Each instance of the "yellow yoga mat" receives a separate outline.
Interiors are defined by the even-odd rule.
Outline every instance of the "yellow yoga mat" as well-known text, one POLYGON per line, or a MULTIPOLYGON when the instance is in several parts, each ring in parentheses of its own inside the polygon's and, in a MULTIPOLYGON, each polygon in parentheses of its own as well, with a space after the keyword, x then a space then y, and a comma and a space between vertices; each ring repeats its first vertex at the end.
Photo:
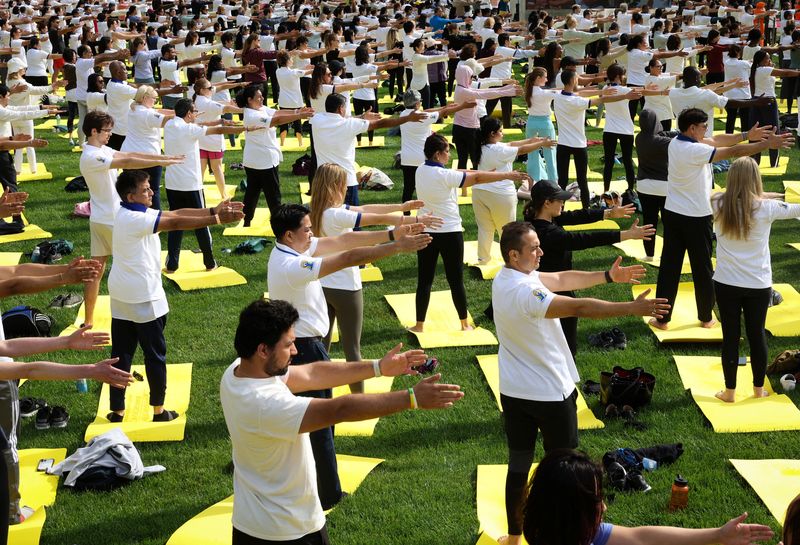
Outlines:
POLYGON ((240 221, 236 226, 224 228, 223 236, 261 237, 275 237, 270 224, 270 214, 268 208, 256 208, 250 227, 244 227, 244 220, 240 221))
POLYGON ((301 200, 301 204, 309 204, 311 201, 311 197, 309 193, 310 191, 310 184, 307 182, 299 182, 299 191, 301 200))
MULTIPOLYGON (((96 303, 93 321, 93 331, 103 332, 111 334, 111 321, 110 296, 106 295, 99 295, 96 303)), ((85 301, 79 308, 75 321, 61 332, 58 336, 66 336, 71 334, 79 328, 81 324, 85 322, 85 301)))
POLYGON ((383 276, 381 271, 378 267, 371 264, 366 264, 365 266, 359 269, 362 282, 375 282, 383 280, 383 276))
POLYGON ((17 181, 20 182, 44 180, 48 180, 53 178, 53 174, 47 170, 45 163, 37 163, 37 171, 35 174, 31 172, 29 163, 23 163, 22 172, 17 175, 17 181))
MULTIPOLYGON (((233 497, 232 495, 203 511, 182 525, 168 540, 167 545, 231 545, 233 497)), ((337 454, 338 469, 342 490, 350 494, 354 494, 358 487, 372 470, 385 460, 374 458, 369 458, 337 454)))
MULTIPOLYGON (((204 199, 206 206, 211 207, 215 206, 221 202, 219 191, 216 185, 207 184, 203 186, 204 199)), ((225 186, 226 193, 230 198, 234 198, 237 185, 227 184, 225 186)))
MULTIPOLYGON (((564 226, 564 229, 568 231, 597 230, 619 230, 620 228, 618 224, 615 221, 608 219, 591 223, 579 225, 570 225, 564 226)), ((582 205, 580 201, 565 201, 564 210, 569 211, 582 209, 582 205)))
MULTIPOLYGON (((505 484, 507 472, 507 465, 503 464, 496 465, 478 465, 477 470, 476 503, 479 526, 479 531, 483 532, 483 543, 495 545, 500 537, 508 534, 505 500, 505 484)), ((531 475, 538 464, 534 463, 531 469, 531 475)), ((527 542, 523 538, 523 544, 527 542)))
MULTIPOLYGON (((498 408, 502 413, 502 407, 500 403, 499 376, 498 359, 498 355, 476 355, 480 367, 494 396, 498 408)), ((577 409, 578 419, 578 428, 583 430, 590 429, 601 429, 605 427, 603 422, 595 417, 594 413, 589 409, 582 392, 578 389, 577 409)))
POLYGON ((759 169, 762 176, 785 176, 789 161, 789 156, 780 156, 776 167, 770 167, 770 158, 768 153, 762 153, 759 165, 759 169))
POLYGON ((296 138, 287 136, 285 143, 279 148, 285 152, 299 152, 308 150, 310 146, 310 138, 306 137, 303 137, 303 144, 299 146, 296 138))
MULTIPOLYGON (((203 254, 197 254, 189 250, 181 250, 178 270, 173 273, 162 272, 163 276, 175 282, 182 291, 216 288, 246 284, 246 279, 240 274, 231 268, 220 266, 211 271, 207 271, 203 262, 203 254)), ((161 252, 162 266, 166 264, 167 254, 166 250, 161 252)))
POLYGON ((18 264, 22 256, 22 252, 0 252, 0 266, 12 266, 18 264))
MULTIPOLYGON (((425 331, 421 333, 413 333, 416 337, 422 348, 429 348, 459 346, 485 346, 498 344, 494 335, 488 330, 478 327, 470 331, 462 331, 458 317, 449 291, 432 291, 425 323, 425 331)), ((404 327, 411 327, 416 324, 415 293, 384 295, 387 301, 404 327)), ((473 323, 472 316, 468 314, 468 323, 473 323)))
POLYGON ((716 398, 714 394, 724 388, 723 370, 719 356, 673 356, 684 387, 691 392, 692 397, 717 433, 762 432, 800 429, 800 411, 786 395, 776 395, 767 379, 764 386, 770 393, 769 397, 757 399, 752 397, 752 374, 750 364, 738 367, 736 402, 726 403, 716 398))
POLYGON ((22 232, 14 234, 0 235, 0 243, 17 242, 30 240, 50 238, 53 236, 52 233, 45 231, 37 225, 33 224, 27 224, 22 232))
POLYGON ((784 181, 785 201, 791 203, 800 203, 800 181, 784 181))
POLYGON ((500 246, 498 242, 493 241, 490 252, 490 261, 485 264, 478 264, 478 252, 477 241, 464 241, 464 256, 463 260, 466 265, 477 268, 480 272, 483 279, 493 279, 504 265, 500 250, 500 246))
MULTIPOLYGON (((373 419, 355 422, 346 422, 340 423, 335 426, 335 435, 340 436, 372 436, 379 419, 375 418, 373 419)), ((375 377, 364 381, 365 393, 369 394, 390 392, 392 387, 393 377, 375 377)), ((346 385, 337 387, 333 389, 333 397, 338 397, 350 394, 349 386, 346 385)))
POLYGON ((82 147, 80 146, 74 146, 71 150, 71 152, 76 153, 81 153, 82 151, 82 147))
POLYGON ((43 526, 46 519, 45 506, 52 505, 55 501, 58 482, 58 477, 35 471, 39 461, 43 459, 54 458, 54 464, 60 463, 66 456, 66 448, 57 448, 55 449, 27 449, 19 451, 20 483, 21 504, 33 508, 35 513, 19 525, 10 526, 8 544, 13 545, 38 545, 43 526))
POLYGON ((132 370, 140 373, 144 378, 143 382, 136 381, 126 390, 126 413, 123 423, 110 423, 105 416, 110 412, 109 403, 109 384, 103 384, 98 405, 96 418, 87 428, 84 438, 85 442, 96 436, 118 427, 134 442, 173 441, 181 441, 184 437, 186 421, 186 412, 189 406, 191 385, 192 363, 181 363, 179 364, 167 364, 167 389, 165 401, 165 408, 179 412, 178 418, 169 422, 152 422, 152 409, 149 403, 149 388, 144 365, 132 365, 132 370))
MULTIPOLYGON (((641 240, 627 240, 612 244, 621 251, 626 255, 646 264, 657 268, 660 267, 661 256, 663 249, 663 236, 655 235, 655 254, 653 258, 649 260, 646 257, 643 244, 641 240)), ((687 252, 684 257, 681 274, 691 274, 691 267, 687 252)), ((712 266, 716 268, 716 258, 712 258, 712 266)))
POLYGON ((783 525, 788 506, 800 491, 800 460, 780 459, 747 460, 737 459, 729 459, 731 463, 754 490, 767 507, 779 524, 783 525))
MULTIPOLYGON (((467 160, 467 167, 465 167, 469 170, 474 170, 477 169, 473 166, 472 161, 469 157, 467 160)), ((454 169, 458 169, 458 159, 454 158, 451 163, 451 168, 454 169)), ((453 142, 451 141, 452 137, 448 136, 448 141, 453 142)))
POLYGON ((774 284, 773 289, 779 292, 783 298, 783 302, 768 309, 765 327, 773 336, 780 337, 791 337, 800 336, 800 294, 791 284, 774 284))
POLYGON ((364 134, 361 139, 361 143, 359 145, 357 142, 357 149, 361 149, 378 148, 385 147, 385 136, 374 136, 372 143, 370 143, 368 137, 364 134))
POLYGON ((45 129, 49 129, 51 130, 56 128, 58 119, 53 118, 49 118, 45 120, 35 125, 34 124, 34 129, 44 130, 45 129))
MULTIPOLYGON (((702 328, 697 318, 697 309, 694 296, 694 284, 690 282, 679 283, 677 296, 673 306, 673 310, 668 330, 664 331, 650 326, 651 330, 660 342, 664 343, 671 342, 722 342, 722 331, 721 326, 718 322, 713 328, 702 328)), ((632 285, 632 293, 634 298, 647 289, 652 289, 648 297, 655 297, 656 288, 655 284, 632 285)), ((651 317, 645 316, 643 320, 647 325, 651 317)))
MULTIPOLYGON (((590 168, 587 168, 587 180, 596 180, 603 181, 603 173, 595 171, 590 168)), ((569 173, 568 175, 570 180, 576 180, 577 175, 574 162, 570 160, 569 169, 569 173)))

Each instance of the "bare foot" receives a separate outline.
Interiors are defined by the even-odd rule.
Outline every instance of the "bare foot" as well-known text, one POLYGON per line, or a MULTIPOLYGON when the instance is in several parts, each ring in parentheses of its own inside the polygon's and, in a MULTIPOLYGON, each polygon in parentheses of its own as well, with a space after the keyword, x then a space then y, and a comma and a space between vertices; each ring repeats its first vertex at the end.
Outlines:
POLYGON ((504 535, 497 539, 498 545, 521 545, 521 536, 504 535))
POLYGON ((650 326, 664 331, 667 331, 669 326, 668 327, 668 322, 659 322, 656 318, 652 318, 648 323, 650 326))
POLYGON ((706 322, 701 322, 701 327, 706 328, 711 328, 715 327, 718 323, 717 320, 712 318, 710 321, 706 322))
POLYGON ((753 389, 755 398, 764 398, 769 396, 769 392, 763 387, 754 387, 753 389))
POLYGON ((729 389, 725 389, 724 391, 720 391, 715 394, 715 397, 726 403, 733 403, 735 400, 735 390, 729 389))
POLYGON ((473 326, 469 324, 465 324, 467 325, 462 325, 461 328, 462 331, 470 331, 474 330, 474 326, 473 326))
POLYGON ((406 329, 410 332, 418 333, 422 333, 424 329, 424 325, 420 323, 416 325, 408 328, 406 329))
POLYGON ((210 268, 206 268, 206 272, 211 272, 219 268, 219 265, 215 265, 214 267, 210 268))
POLYGON ((172 274, 176 272, 176 270, 171 270, 167 268, 164 268, 163 271, 166 274, 172 274))

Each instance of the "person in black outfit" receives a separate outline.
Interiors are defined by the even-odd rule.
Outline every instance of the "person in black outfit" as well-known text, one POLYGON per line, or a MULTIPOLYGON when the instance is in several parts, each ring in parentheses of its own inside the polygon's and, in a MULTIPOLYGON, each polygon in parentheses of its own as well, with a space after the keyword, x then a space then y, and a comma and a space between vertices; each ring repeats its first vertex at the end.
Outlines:
MULTIPOLYGON (((563 211, 564 202, 572 197, 571 193, 561 189, 555 181, 541 180, 534 185, 531 191, 531 200, 523 211, 524 220, 530 222, 536 230, 543 253, 538 270, 542 272, 559 272, 573 269, 572 251, 607 245, 630 239, 647 239, 653 236, 655 232, 651 225, 639 226, 637 218, 628 230, 568 231, 562 226, 587 224, 611 218, 628 218, 635 210, 635 206, 631 204, 609 208, 588 208, 572 211, 563 211)), ((567 342, 574 357, 577 351, 577 317, 567 317, 560 319, 567 342)), ((574 291, 556 292, 564 296, 575 297, 574 291)))

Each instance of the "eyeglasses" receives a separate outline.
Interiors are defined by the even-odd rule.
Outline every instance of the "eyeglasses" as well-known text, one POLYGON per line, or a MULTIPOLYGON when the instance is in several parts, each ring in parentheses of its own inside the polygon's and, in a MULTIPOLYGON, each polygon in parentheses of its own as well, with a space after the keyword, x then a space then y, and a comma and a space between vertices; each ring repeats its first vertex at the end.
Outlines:
POLYGON ((100 132, 105 132, 110 133, 114 130, 111 128, 102 128, 104 129, 100 129, 100 132))

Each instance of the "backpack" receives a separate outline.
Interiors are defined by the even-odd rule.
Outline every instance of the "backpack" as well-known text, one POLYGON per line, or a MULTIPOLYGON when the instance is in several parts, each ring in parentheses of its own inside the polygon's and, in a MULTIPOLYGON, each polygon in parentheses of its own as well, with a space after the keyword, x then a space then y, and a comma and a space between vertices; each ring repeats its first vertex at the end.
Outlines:
POLYGON ((50 264, 59 261, 63 255, 71 254, 74 246, 72 242, 62 239, 58 239, 51 241, 45 241, 38 244, 31 253, 31 262, 38 263, 50 264))
POLYGON ((78 176, 70 180, 65 187, 65 191, 69 192, 73 192, 88 191, 88 186, 83 176, 78 176))
POLYGON ((304 154, 295 161, 292 166, 292 174, 299 176, 308 176, 310 171, 312 158, 308 154, 304 154))
POLYGON ((640 201, 637 192, 634 190, 626 190, 621 194, 622 200, 622 205, 624 206, 628 204, 634 204, 637 213, 641 213, 642 209, 640 201))
POLYGON ((53 324, 53 318, 41 312, 39 309, 24 305, 14 307, 2 314, 2 322, 6 339, 10 339, 24 337, 49 337, 53 324))
POLYGON ((263 251, 269 242, 266 238, 252 238, 238 244, 233 250, 233 254, 254 254, 263 251))
POLYGON ((0 236, 4 235, 21 233, 24 229, 24 225, 22 221, 14 221, 8 222, 0 220, 0 236))

